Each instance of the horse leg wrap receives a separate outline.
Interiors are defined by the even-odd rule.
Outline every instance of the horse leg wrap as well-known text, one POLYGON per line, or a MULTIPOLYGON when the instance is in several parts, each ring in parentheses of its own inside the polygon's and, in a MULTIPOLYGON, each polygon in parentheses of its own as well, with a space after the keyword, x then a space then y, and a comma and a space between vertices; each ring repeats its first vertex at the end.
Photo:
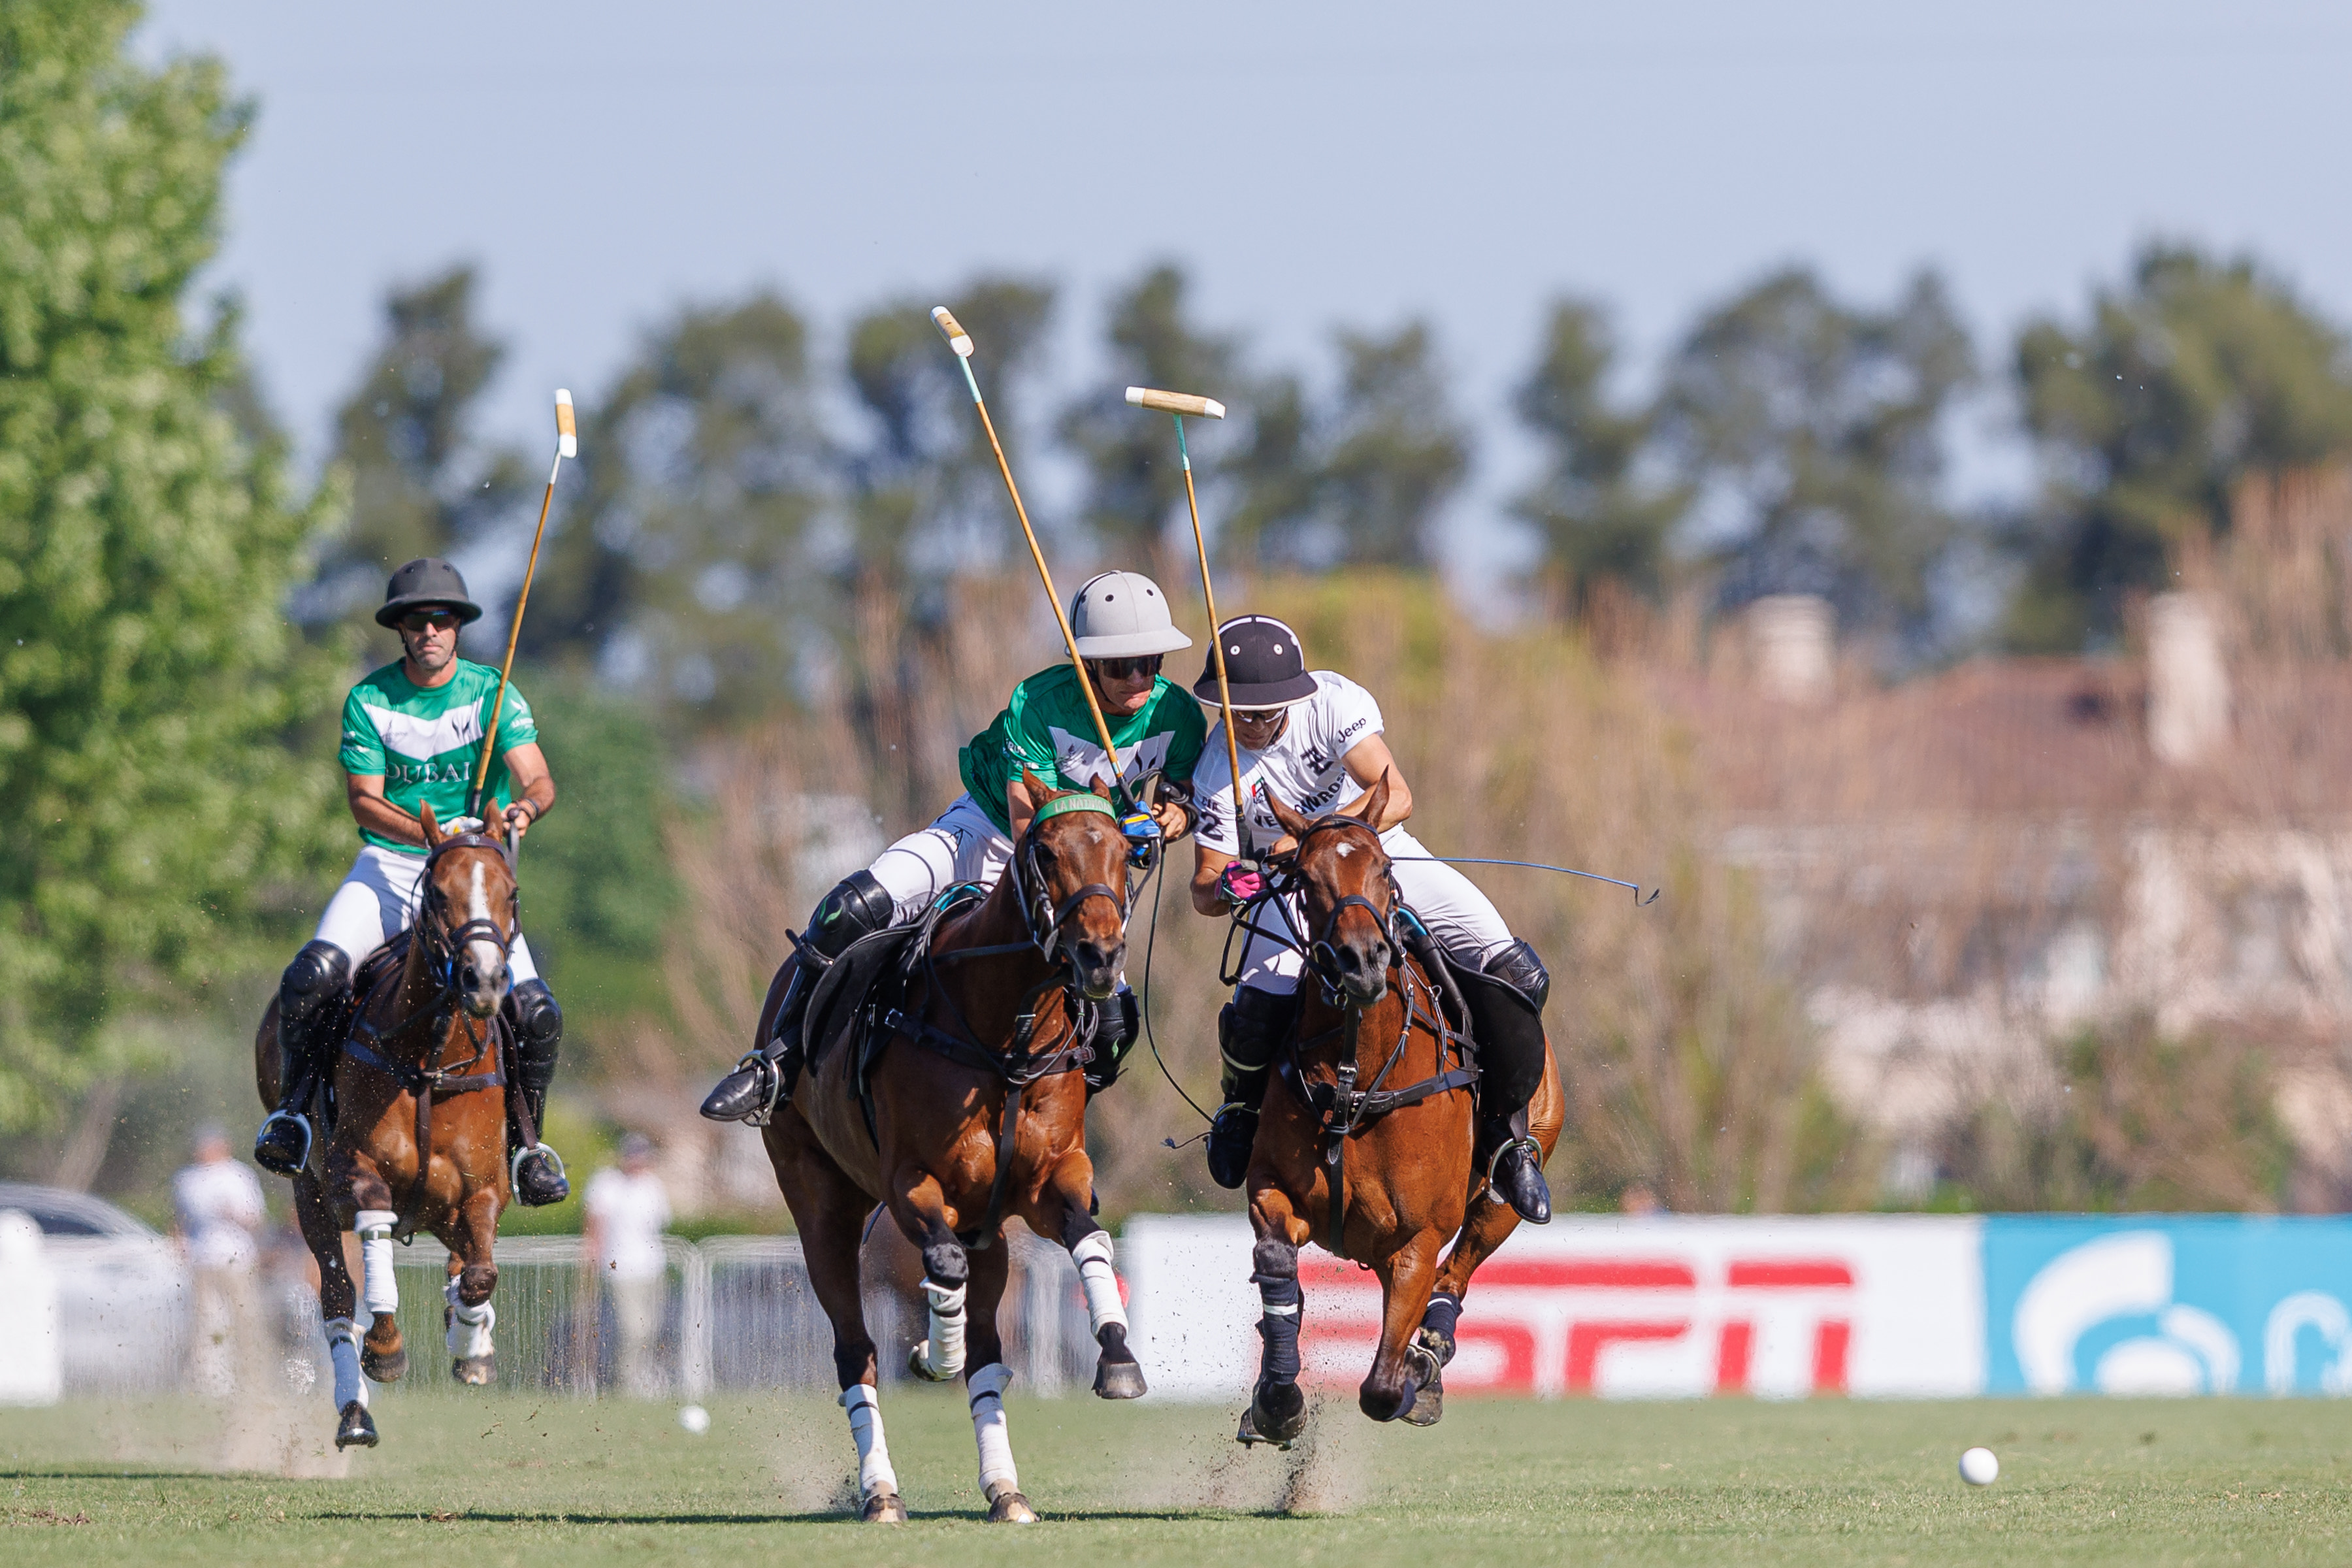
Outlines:
POLYGON ((1298 1342, 1303 1299, 1297 1279, 1297 1248, 1269 1238, 1258 1242, 1254 1250, 1253 1282, 1258 1286, 1263 1314, 1258 1328, 1263 1342, 1262 1375, 1265 1380, 1286 1384, 1297 1382, 1300 1370, 1298 1342))
POLYGON ((1011 1448, 1007 1421, 1001 1395, 1013 1375, 1002 1363, 992 1363, 971 1373, 968 1380, 971 1410, 979 1458, 979 1479, 982 1493, 992 1502, 1000 1491, 1019 1491, 1019 1481, 1011 1448))
POLYGON ((356 1215, 354 1227, 362 1241, 362 1303, 373 1315, 388 1318, 397 1312, 398 1292, 394 1268, 392 1230, 397 1217, 392 1211, 362 1210, 356 1215))
POLYGON ((928 1381, 948 1382, 963 1371, 966 1355, 966 1285, 960 1282, 951 1285, 927 1278, 921 1285, 928 1301, 928 1342, 916 1347, 912 1370, 928 1381))
POLYGON ((493 1331, 496 1321, 495 1307, 487 1300, 476 1306, 468 1306, 459 1299, 460 1279, 452 1277, 445 1287, 445 1295, 451 1315, 446 1335, 447 1351, 454 1358, 469 1360, 490 1356, 494 1350, 493 1331))
POLYGON ((857 1382, 843 1391, 837 1401, 847 1414, 859 1460, 859 1483, 862 1498, 898 1493, 898 1485, 887 1446, 885 1431, 874 1386, 857 1382))
POLYGON ((367 1384, 361 1372, 359 1344, 361 1332, 350 1318, 336 1318, 323 1324, 331 1361, 334 1405, 339 1412, 355 1400, 363 1409, 370 1403, 367 1384))
POLYGON ((1072 1257, 1076 1264, 1087 1308, 1091 1332, 1098 1339, 1107 1326, 1116 1325, 1124 1331, 1129 1325, 1113 1264, 1113 1246, 1108 1232, 1096 1228, 1071 1247, 1072 1257))

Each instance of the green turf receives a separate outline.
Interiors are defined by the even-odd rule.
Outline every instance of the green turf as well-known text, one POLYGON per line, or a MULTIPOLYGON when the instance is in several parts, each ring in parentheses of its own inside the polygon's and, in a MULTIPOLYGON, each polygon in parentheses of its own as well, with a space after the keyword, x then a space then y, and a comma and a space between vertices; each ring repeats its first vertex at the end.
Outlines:
POLYGON ((0 1560, 14 1564, 566 1564, 672 1559, 898 1563, 2341 1563, 2352 1559, 2352 1404, 2302 1401, 1650 1405, 1456 1403, 1436 1429, 1376 1428, 1342 1403, 1321 1409, 1313 1441, 1289 1455, 1236 1449, 1223 1408, 1015 1400, 1011 1419, 1024 1486, 1046 1521, 1027 1531, 982 1522, 961 1401, 939 1391, 889 1391, 885 1412, 913 1523, 864 1527, 836 1513, 851 1454, 840 1412, 820 1400, 716 1397, 710 1435, 689 1438, 667 1405, 409 1395, 377 1401, 385 1444, 332 1479, 324 1401, 308 1402, 247 1427, 192 1401, 0 1412, 0 1560), (1994 1446, 2004 1468, 1995 1488, 1966 1489, 1954 1475, 1961 1447, 1994 1446), (216 1472, 258 1463, 312 1476, 216 1472))

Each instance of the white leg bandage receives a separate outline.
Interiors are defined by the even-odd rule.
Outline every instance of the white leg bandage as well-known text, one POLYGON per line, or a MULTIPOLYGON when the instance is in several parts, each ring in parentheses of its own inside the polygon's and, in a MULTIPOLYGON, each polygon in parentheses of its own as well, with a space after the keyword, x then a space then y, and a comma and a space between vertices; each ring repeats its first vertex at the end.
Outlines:
POLYGON ((362 1210, 355 1217, 354 1229, 362 1240, 362 1302, 372 1314, 381 1317, 395 1314, 399 1298, 394 1268, 391 1232, 397 1216, 390 1211, 362 1210))
POLYGON ((323 1324, 332 1370, 332 1393, 335 1407, 339 1412, 354 1400, 364 1408, 369 1403, 369 1393, 361 1371, 359 1345, 360 1331, 350 1318, 336 1318, 323 1324))
POLYGON ((966 1285, 946 1286, 927 1279, 922 1282, 929 1307, 929 1335, 927 1343, 917 1348, 918 1373, 931 1381, 945 1382, 962 1373, 966 1357, 966 1285))
POLYGON ((982 1495, 993 1502, 1000 1492, 1019 1490, 1019 1482, 1010 1444, 1007 1420, 1001 1395, 1013 1375, 1002 1363, 992 1363, 971 1373, 968 1381, 971 1410, 979 1458, 979 1479, 982 1495))
POLYGON ((492 1355, 494 1348, 493 1332, 496 1321, 495 1307, 487 1300, 478 1306, 467 1306, 459 1299, 458 1279, 451 1278, 445 1286, 445 1297, 451 1312, 446 1335, 447 1351, 455 1359, 476 1359, 492 1355))
POLYGON ((846 1411, 859 1458, 859 1485, 863 1498, 898 1493, 898 1481, 889 1456, 875 1388, 863 1383, 853 1384, 840 1394, 838 1402, 846 1411))
POLYGON ((1113 1244, 1108 1231, 1096 1230, 1080 1240, 1071 1250, 1079 1273, 1089 1316, 1090 1331, 1098 1337, 1105 1326, 1115 1323, 1124 1330, 1129 1324, 1113 1264, 1113 1244))

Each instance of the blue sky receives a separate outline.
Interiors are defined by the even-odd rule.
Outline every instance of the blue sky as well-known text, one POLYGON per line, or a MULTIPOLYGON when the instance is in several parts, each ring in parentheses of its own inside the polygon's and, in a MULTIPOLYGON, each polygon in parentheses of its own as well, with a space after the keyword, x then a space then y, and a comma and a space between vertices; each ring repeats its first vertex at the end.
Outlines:
MULTIPOLYGON (((776 285, 827 329, 883 295, 939 291, 982 268, 1049 274, 1066 289, 1059 378, 1082 380, 1104 293, 1162 256, 1190 266, 1206 319, 1245 330, 1263 355, 1321 365, 1332 326, 1433 320, 1481 435, 1478 472, 1460 508, 1472 556, 1490 566, 1509 554, 1494 514, 1533 461, 1505 409, 1548 298, 1573 290, 1616 309, 1637 386, 1696 309, 1780 261, 1808 259, 1855 298, 1882 302, 1922 263, 1942 268, 1990 355, 2030 312, 2074 310, 2150 234, 2259 250, 2333 314, 2352 321, 2352 218, 2340 166, 2352 142, 2352 12, 2300 4, 1538 4, 810 5, 423 1, 370 7, 242 0, 160 0, 142 47, 216 51, 263 109, 232 185, 232 227, 216 275, 247 298, 251 343, 274 402, 313 455, 374 333, 383 288, 466 258, 483 266, 488 321, 515 351, 494 402, 498 429, 541 441, 553 384, 590 398, 674 303, 776 285)), ((1966 496, 2014 489, 2024 473, 1995 402, 1968 414, 1956 488, 1966 496)))

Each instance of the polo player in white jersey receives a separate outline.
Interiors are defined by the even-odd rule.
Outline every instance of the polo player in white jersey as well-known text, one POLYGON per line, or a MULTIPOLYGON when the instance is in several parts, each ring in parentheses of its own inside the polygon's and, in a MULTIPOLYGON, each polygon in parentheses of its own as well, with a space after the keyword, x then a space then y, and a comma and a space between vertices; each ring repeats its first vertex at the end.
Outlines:
MULTIPOLYGON (((1295 630, 1274 617, 1248 615, 1220 626, 1254 847, 1263 857, 1295 847, 1265 802, 1267 792, 1309 818, 1336 813, 1360 818, 1372 785, 1386 775, 1389 799, 1377 830, 1405 903, 1452 959, 1508 985, 1541 1011, 1549 993, 1549 977, 1532 947, 1514 936, 1492 902, 1460 870, 1425 858, 1429 852, 1402 826, 1413 810, 1413 797, 1384 740, 1381 710, 1369 691, 1332 670, 1308 671, 1295 630)), ((1223 1103, 1206 1142, 1212 1179, 1230 1190, 1245 1177, 1271 1067, 1300 1005, 1297 991, 1306 963, 1297 948, 1253 934, 1245 942, 1239 984, 1219 1019, 1223 1103)), ((1194 772, 1197 834, 1191 898, 1198 913, 1222 918, 1263 889, 1262 874, 1239 857, 1231 763, 1223 747, 1210 746, 1194 772)), ((1525 1220, 1544 1223, 1551 1205, 1534 1143, 1508 1125, 1526 1107, 1481 1102, 1480 1160, 1496 1189, 1525 1220)), ((1262 906, 1257 921, 1284 928, 1302 948, 1295 900, 1277 900, 1262 906)), ((1219 689, 1213 658, 1193 688, 1203 703, 1216 705, 1219 689)))
MULTIPOLYGON (((1199 704, 1160 672, 1165 654, 1192 646, 1174 626, 1158 585, 1139 574, 1113 570, 1092 578, 1076 594, 1069 614, 1077 650, 1119 756, 1119 777, 1113 781, 1074 668, 1061 663, 1021 680, 997 719, 961 751, 960 765, 966 791, 929 826, 894 842, 867 869, 851 874, 823 899, 772 984, 762 1019, 772 1017, 765 1037, 707 1098, 700 1113, 710 1120, 764 1123, 791 1092, 802 1063, 801 1021, 811 993, 824 970, 859 937, 920 918, 937 898, 961 882, 990 889, 999 879, 1038 807, 1022 779, 1025 771, 1050 788, 1084 788, 1101 782, 1134 784, 1152 772, 1181 790, 1191 778, 1206 734, 1199 704)), ((1090 1089, 1108 1087, 1137 1034, 1136 999, 1123 984, 1108 1037, 1087 1072, 1090 1089)), ((1186 809, 1171 799, 1151 812, 1164 840, 1180 837, 1188 821, 1186 809)))
MULTIPOLYGON (((282 1100, 259 1130, 254 1151, 257 1164, 290 1176, 307 1163, 313 1135, 305 1107, 342 1047, 356 965, 415 919, 417 887, 427 861, 419 811, 430 802, 444 835, 477 826, 463 816, 488 730, 488 707, 499 687, 499 670, 457 657, 459 628, 482 616, 454 566, 425 557, 394 572, 375 620, 401 637, 404 657, 363 677, 346 699, 339 758, 347 778, 347 802, 363 841, 358 858, 330 900, 315 933, 280 977, 278 1030, 285 1058, 282 1100)), ((509 683, 496 731, 500 754, 488 772, 484 801, 518 842, 554 802, 555 793, 529 705, 509 683)), ((562 1016, 519 929, 509 953, 509 1008, 515 1034, 514 1087, 539 1128, 561 1043, 562 1016)), ((570 1194, 560 1157, 541 1141, 515 1152, 510 1175, 516 1199, 528 1206, 558 1203, 570 1194)))

